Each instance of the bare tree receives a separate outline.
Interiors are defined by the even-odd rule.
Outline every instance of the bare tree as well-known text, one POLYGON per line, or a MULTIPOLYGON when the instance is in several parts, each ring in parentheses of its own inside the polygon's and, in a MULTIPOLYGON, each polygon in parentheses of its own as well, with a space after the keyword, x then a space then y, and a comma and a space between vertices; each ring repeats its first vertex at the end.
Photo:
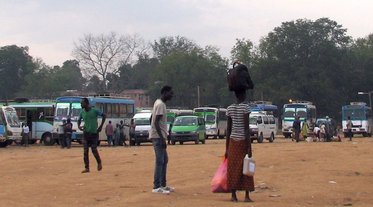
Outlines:
POLYGON ((130 64, 133 59, 134 55, 143 53, 148 49, 143 39, 138 35, 126 35, 118 36, 116 33, 112 32, 107 35, 103 34, 96 36, 87 33, 83 38, 79 39, 78 43, 74 43, 73 56, 79 61, 83 74, 87 77, 91 77, 94 75, 98 75, 103 82, 104 88, 105 91, 107 88, 107 76, 109 73, 118 75, 120 66, 126 64, 130 64))

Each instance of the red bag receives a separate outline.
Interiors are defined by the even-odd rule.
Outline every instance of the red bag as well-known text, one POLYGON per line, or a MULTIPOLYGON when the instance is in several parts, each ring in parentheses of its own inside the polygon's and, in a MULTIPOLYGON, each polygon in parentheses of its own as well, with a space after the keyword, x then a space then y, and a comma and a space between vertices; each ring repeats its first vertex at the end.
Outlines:
POLYGON ((229 192, 227 182, 227 168, 228 160, 225 158, 218 168, 211 182, 211 191, 214 193, 227 193, 229 192))

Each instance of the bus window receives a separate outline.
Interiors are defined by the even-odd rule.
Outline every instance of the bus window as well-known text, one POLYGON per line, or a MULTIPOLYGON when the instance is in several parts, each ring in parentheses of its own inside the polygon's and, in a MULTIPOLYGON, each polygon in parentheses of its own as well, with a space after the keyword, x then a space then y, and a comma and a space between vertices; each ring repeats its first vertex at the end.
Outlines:
POLYGON ((219 120, 227 120, 226 112, 224 111, 219 111, 219 120))
POLYGON ((71 108, 71 116, 72 118, 77 117, 79 117, 80 113, 82 109, 81 108, 81 104, 79 103, 72 103, 71 108))
POLYGON ((295 117, 295 108, 285 108, 284 115, 282 116, 287 117, 295 117))
POLYGON ((7 123, 12 127, 20 127, 20 123, 18 118, 17 113, 15 110, 6 110, 8 109, 4 110, 7 123))
POLYGON ((209 114, 207 116, 206 114, 206 118, 205 116, 206 123, 215 123, 215 115, 209 114))
POLYGON ((264 124, 269 124, 269 121, 267 116, 264 116, 263 119, 264 124))
POLYGON ((257 118, 257 122, 258 124, 262 124, 263 123, 262 118, 263 117, 259 116, 257 118))
POLYGON ((297 116, 301 117, 302 118, 306 118, 307 116, 307 109, 305 108, 297 108, 297 116))
POLYGON ((269 123, 271 124, 275 124, 275 120, 274 117, 269 117, 269 123))
POLYGON ((69 103, 58 103, 56 107, 56 117, 66 117, 68 115, 69 109, 69 103))

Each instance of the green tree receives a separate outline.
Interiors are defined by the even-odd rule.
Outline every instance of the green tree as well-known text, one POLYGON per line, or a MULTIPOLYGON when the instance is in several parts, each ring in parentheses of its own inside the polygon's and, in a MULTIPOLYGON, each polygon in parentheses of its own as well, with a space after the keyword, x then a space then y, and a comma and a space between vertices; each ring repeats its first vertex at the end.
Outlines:
MULTIPOLYGON (((220 57, 216 48, 208 46, 204 49, 194 44, 187 44, 188 48, 184 43, 192 43, 192 41, 182 38, 182 41, 162 46, 159 48, 169 48, 165 51, 171 51, 159 56, 163 58, 162 59, 152 75, 149 87, 151 96, 153 100, 159 96, 159 90, 162 85, 170 85, 174 88, 175 96, 169 105, 178 106, 182 106, 190 108, 196 107, 200 102, 200 105, 222 105, 225 91, 226 91, 225 95, 229 95, 227 88, 225 77, 226 77, 226 60, 220 57), (167 47, 170 45, 173 45, 177 47, 167 47), (200 96, 198 101, 198 88, 200 96), (185 48, 182 50, 177 48, 185 48), (183 47, 178 46, 183 45, 183 47)), ((176 40, 179 38, 169 38, 176 40)), ((163 43, 168 41, 159 41, 163 43)))
POLYGON ((347 84, 340 81, 348 69, 345 64, 345 60, 348 56, 348 47, 351 42, 351 38, 346 35, 346 30, 336 22, 326 18, 322 18, 314 21, 304 19, 288 22, 284 22, 281 26, 276 28, 261 40, 253 69, 254 82, 256 83, 256 90, 264 94, 265 99, 272 100, 278 105, 283 105, 290 98, 297 100, 306 100, 314 102, 318 107, 319 115, 327 115, 338 116, 341 104, 344 100, 344 85, 347 84))
POLYGON ((9 98, 15 98, 16 94, 21 88, 25 81, 25 77, 29 74, 32 73, 35 67, 32 58, 28 53, 28 47, 19 47, 15 45, 0 47, 0 76, 2 80, 0 82, 0 98, 4 99, 9 98))

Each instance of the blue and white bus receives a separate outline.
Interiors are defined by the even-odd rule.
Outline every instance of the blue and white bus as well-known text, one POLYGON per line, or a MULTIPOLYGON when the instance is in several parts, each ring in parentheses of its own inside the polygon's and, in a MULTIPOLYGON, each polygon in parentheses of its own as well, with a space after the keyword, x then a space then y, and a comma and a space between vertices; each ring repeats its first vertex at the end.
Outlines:
POLYGON ((16 110, 12 107, 11 106, 1 105, 0 108, 0 147, 5 147, 10 144, 14 141, 19 141, 22 139, 21 134, 22 130, 20 122, 18 118, 16 110))
POLYGON ((352 102, 348 105, 342 106, 342 125, 344 136, 347 137, 347 123, 348 117, 350 117, 353 125, 352 128, 352 133, 355 134, 361 134, 365 137, 371 136, 373 133, 373 126, 372 109, 365 104, 367 103, 361 102, 352 102))
POLYGON ((206 138, 210 136, 214 138, 223 138, 226 136, 227 122, 227 117, 226 115, 227 109, 223 108, 213 107, 199 107, 193 109, 193 114, 199 117, 204 118, 205 122, 206 132, 206 138))
POLYGON ((55 106, 55 101, 49 100, 27 100, 24 102, 21 101, 17 102, 10 102, 9 105, 15 108, 19 117, 20 121, 27 124, 31 130, 31 135, 29 140, 30 144, 34 143, 38 140, 50 140, 52 135, 53 123, 54 114, 55 106))
POLYGON ((309 130, 311 133, 316 122, 316 106, 311 103, 313 102, 305 101, 297 101, 288 104, 284 104, 283 108, 282 123, 282 132, 285 138, 290 138, 292 135, 293 131, 292 127, 296 116, 300 117, 301 124, 302 126, 303 122, 307 122, 309 127, 309 130))
MULTIPOLYGON (((91 106, 96 108, 106 114, 106 122, 104 125, 102 130, 99 135, 99 141, 105 140, 106 142, 106 137, 104 128, 109 121, 111 121, 114 128, 118 122, 119 124, 121 120, 125 123, 129 123, 130 119, 134 116, 135 110, 135 101, 130 99, 115 97, 99 96, 94 97, 87 97, 91 106)), ((78 129, 77 124, 78 119, 80 113, 82 109, 80 104, 83 97, 79 96, 67 96, 63 97, 56 98, 56 107, 54 116, 53 127, 53 137, 48 144, 53 145, 63 134, 63 129, 62 125, 64 120, 70 118, 73 125, 73 129, 72 140, 81 143, 83 135, 82 131, 78 129)), ((128 128, 126 128, 126 134, 128 137, 128 128)), ((101 118, 99 118, 98 123, 101 123, 101 118)), ((84 125, 84 119, 83 122, 84 125)))

